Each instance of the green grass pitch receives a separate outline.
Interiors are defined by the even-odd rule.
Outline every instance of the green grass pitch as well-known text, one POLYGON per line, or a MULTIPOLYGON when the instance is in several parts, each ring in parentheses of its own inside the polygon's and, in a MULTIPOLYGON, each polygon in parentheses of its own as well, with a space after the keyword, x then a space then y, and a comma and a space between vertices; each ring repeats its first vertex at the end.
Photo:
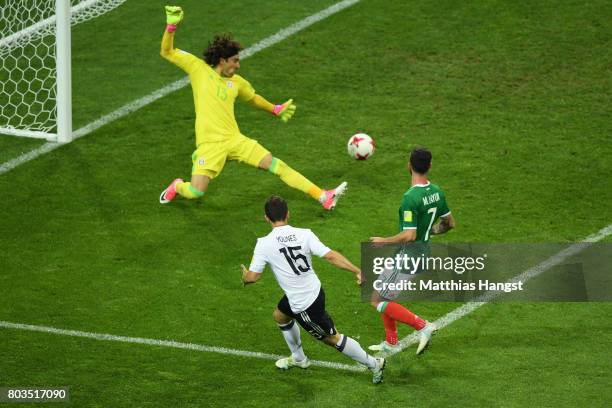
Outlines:
MULTIPOLYGON (((256 238, 269 230, 263 219, 263 201, 273 193, 288 198, 293 224, 313 229, 327 245, 358 261, 360 242, 371 236, 395 234, 398 203, 410 182, 406 169, 407 153, 413 145, 426 145, 434 154, 431 180, 443 186, 459 227, 435 242, 575 242, 612 223, 612 158, 611 9, 608 1, 525 1, 439 2, 364 0, 243 61, 240 73, 271 101, 295 100, 299 110, 287 125, 238 102, 236 113, 241 130, 325 189, 347 180, 350 188, 334 213, 326 213, 308 197, 285 186, 278 178, 245 165, 229 163, 201 201, 177 200, 164 207, 157 202, 160 191, 175 177, 189 177, 193 144, 193 100, 188 86, 53 152, 0 175, 0 320, 93 332, 200 344, 286 355, 286 346, 270 314, 282 294, 269 270, 259 284, 242 289, 239 264, 249 262, 256 238), (346 139, 359 130, 374 136, 378 150, 367 162, 354 162, 345 152, 346 139)), ((412 348, 390 359, 383 384, 372 386, 369 374, 320 368, 281 372, 268 360, 116 342, 109 342, 0 328, 0 386, 71 386, 71 407, 245 406, 254 407, 383 406, 609 406, 612 396, 609 385, 612 305, 605 303, 491 303, 440 331, 428 353, 417 359, 412 348)), ((73 28, 74 129, 184 76, 158 55, 164 24, 163 1, 131 0, 110 13, 73 28)), ((238 1, 234 2, 182 1, 187 16, 177 35, 176 46, 199 54, 214 32, 231 31, 246 47, 334 3, 333 1, 238 1)), ((315 267, 327 293, 328 308, 340 330, 368 346, 385 335, 378 314, 360 300, 351 275, 316 260, 315 267)), ((310 358, 345 363, 351 361, 302 333, 304 347, 310 358)), ((1 137, 0 162, 6 162, 42 142, 1 137)), ((409 307, 431 321, 456 308, 458 304, 422 303, 409 307)), ((411 333, 401 326, 400 336, 411 333)))

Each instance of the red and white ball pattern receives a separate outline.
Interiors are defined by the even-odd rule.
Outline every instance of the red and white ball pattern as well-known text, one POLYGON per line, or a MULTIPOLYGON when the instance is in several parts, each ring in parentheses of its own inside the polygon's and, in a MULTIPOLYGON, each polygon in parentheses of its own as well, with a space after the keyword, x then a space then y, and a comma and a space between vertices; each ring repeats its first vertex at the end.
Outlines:
POLYGON ((350 137, 348 144, 348 152, 350 156, 357 160, 366 160, 374 154, 375 148, 375 143, 373 139, 368 135, 364 133, 358 133, 350 137))

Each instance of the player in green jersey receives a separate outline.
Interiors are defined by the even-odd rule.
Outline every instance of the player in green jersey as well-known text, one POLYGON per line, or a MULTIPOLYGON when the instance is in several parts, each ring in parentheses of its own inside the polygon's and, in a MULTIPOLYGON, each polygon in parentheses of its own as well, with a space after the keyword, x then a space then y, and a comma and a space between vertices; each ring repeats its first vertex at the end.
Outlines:
MULTIPOLYGON (((403 196, 399 210, 399 233, 390 237, 371 237, 370 241, 375 243, 406 244, 414 242, 426 244, 432 235, 442 234, 455 227, 455 222, 446 202, 445 194, 439 186, 429 182, 427 174, 431 166, 432 155, 426 148, 417 148, 411 151, 409 166, 411 177, 411 187, 403 196)), ((370 350, 379 350, 390 352, 402 350, 398 345, 396 321, 407 324, 419 331, 420 339, 416 354, 422 353, 436 329, 435 324, 426 321, 392 300, 400 293, 384 292, 375 292, 371 304, 380 312, 385 326, 386 338, 381 344, 370 346, 370 350)), ((398 271, 391 271, 391 275, 398 275, 398 271)))

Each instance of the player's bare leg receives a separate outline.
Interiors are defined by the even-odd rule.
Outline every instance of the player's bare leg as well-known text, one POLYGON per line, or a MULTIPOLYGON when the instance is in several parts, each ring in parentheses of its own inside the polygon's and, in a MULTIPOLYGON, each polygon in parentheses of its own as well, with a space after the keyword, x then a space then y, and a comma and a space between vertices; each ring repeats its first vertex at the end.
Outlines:
POLYGON ((282 358, 276 361, 275 365, 281 369, 289 369, 293 367, 298 367, 304 369, 310 366, 310 360, 306 357, 302 348, 299 327, 293 318, 285 314, 276 307, 273 313, 273 318, 278 325, 292 354, 288 357, 282 358))
POLYGON ((192 177, 191 182, 191 186, 202 193, 206 192, 207 189, 211 179, 207 176, 206 175, 194 174, 192 177))
POLYGON ((288 185, 310 195, 313 198, 321 203, 326 210, 333 210, 335 207, 340 196, 346 191, 347 183, 344 182, 334 189, 330 190, 323 190, 321 189, 298 172, 293 169, 281 160, 272 156, 272 154, 267 154, 260 162, 258 167, 278 176, 288 185))
POLYGON ((268 154, 261 160, 258 166, 261 169, 265 170, 269 170, 270 166, 272 162, 273 158, 272 154, 268 154))

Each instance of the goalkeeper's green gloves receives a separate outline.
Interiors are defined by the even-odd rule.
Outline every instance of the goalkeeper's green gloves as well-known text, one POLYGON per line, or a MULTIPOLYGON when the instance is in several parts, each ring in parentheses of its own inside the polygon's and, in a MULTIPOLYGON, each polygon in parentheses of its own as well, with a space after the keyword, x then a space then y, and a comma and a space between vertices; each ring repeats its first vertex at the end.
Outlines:
POLYGON ((184 14, 182 8, 179 6, 165 6, 167 27, 165 29, 169 32, 174 32, 176 29, 178 24, 182 21, 184 14))
POLYGON ((297 106, 293 103, 293 99, 290 99, 284 103, 280 105, 275 105, 274 109, 272 113, 276 116, 280 118, 283 122, 287 122, 294 114, 297 106))

